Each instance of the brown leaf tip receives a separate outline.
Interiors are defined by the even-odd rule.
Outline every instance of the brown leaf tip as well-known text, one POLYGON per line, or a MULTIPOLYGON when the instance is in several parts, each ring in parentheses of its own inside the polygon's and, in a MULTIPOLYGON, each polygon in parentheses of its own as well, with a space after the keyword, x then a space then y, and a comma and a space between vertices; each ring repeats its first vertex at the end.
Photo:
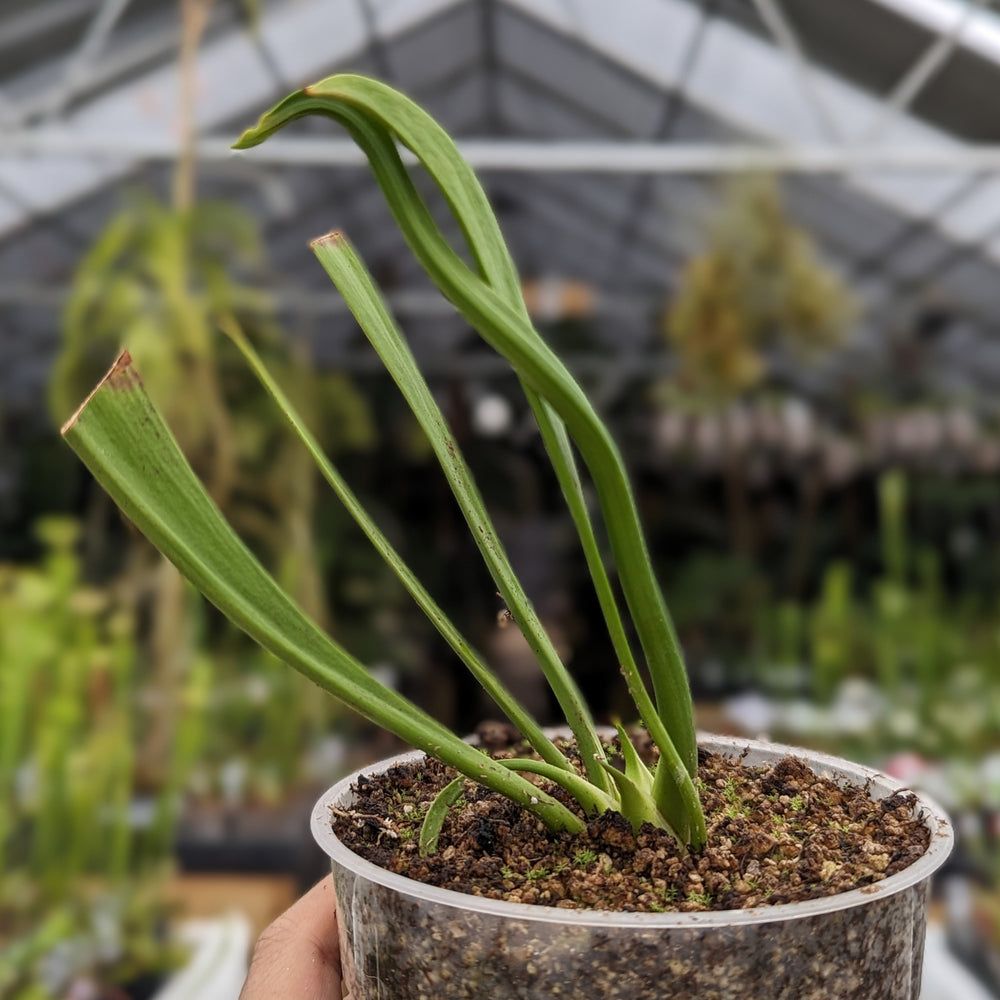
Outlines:
POLYGON ((133 367, 132 358, 128 350, 123 349, 117 357, 109 370, 72 415, 61 427, 61 434, 64 435, 71 430, 90 402, 99 391, 106 386, 113 390, 122 390, 131 388, 142 383, 138 373, 133 367))
POLYGON ((133 360, 128 350, 123 348, 109 370, 94 391, 96 392, 105 385, 110 389, 118 391, 128 390, 140 385, 142 381, 138 372, 133 366, 133 360))
POLYGON ((310 246, 315 247, 329 243, 343 243, 346 239, 341 231, 335 229, 310 241, 310 246))
POLYGON ((128 349, 123 349, 120 353, 113 364, 106 377, 111 378, 123 371, 132 365, 132 358, 128 349))

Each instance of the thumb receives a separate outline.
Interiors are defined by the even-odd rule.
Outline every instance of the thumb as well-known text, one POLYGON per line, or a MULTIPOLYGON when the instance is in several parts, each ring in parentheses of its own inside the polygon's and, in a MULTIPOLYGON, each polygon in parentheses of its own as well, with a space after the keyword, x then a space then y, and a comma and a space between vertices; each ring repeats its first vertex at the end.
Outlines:
POLYGON ((327 876, 263 931, 255 947, 248 975, 238 1000, 286 1000, 293 997, 297 1000, 342 1000, 337 911, 332 876, 327 876))

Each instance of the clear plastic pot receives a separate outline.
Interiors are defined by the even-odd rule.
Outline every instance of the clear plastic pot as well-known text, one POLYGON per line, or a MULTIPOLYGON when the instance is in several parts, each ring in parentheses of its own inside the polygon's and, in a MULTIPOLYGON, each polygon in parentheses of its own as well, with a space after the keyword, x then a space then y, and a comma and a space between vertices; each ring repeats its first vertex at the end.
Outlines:
MULTIPOLYGON (((330 808, 350 805, 356 773, 333 786, 317 803, 312 818, 313 835, 331 857, 340 911, 340 932, 345 981, 351 1000, 410 1000, 414 998, 496 1000, 624 998, 631 1000, 839 1000, 918 1000, 930 875, 945 861, 954 843, 951 825, 941 809, 921 794, 918 807, 932 834, 928 852, 907 869, 871 886, 818 900, 741 910, 688 913, 621 913, 564 909, 488 900, 421 884, 379 868, 348 850, 331 831, 330 808)), ((868 783, 872 796, 878 799, 904 789, 899 782, 868 768, 808 750, 726 737, 703 737, 698 743, 708 750, 736 756, 748 749, 747 764, 767 763, 791 754, 804 759, 817 774, 843 782, 868 783)), ((412 754, 364 768, 361 773, 376 774, 412 754)))

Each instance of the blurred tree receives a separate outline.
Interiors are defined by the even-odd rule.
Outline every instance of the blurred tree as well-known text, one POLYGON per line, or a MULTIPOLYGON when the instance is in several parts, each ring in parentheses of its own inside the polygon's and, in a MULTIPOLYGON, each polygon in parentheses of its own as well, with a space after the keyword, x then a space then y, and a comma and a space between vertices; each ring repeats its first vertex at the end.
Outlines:
MULTIPOLYGON (((786 347, 804 358, 814 358, 844 343, 856 307, 852 296, 840 278, 823 263, 810 236, 788 218, 775 180, 759 176, 742 178, 732 185, 722 208, 710 225, 707 248, 691 260, 683 272, 676 296, 664 315, 663 332, 677 359, 677 372, 661 399, 668 406, 717 411, 729 410, 740 397, 766 384, 769 348, 786 347)), ((748 501, 744 461, 737 439, 736 420, 724 420, 721 444, 732 540, 737 553, 753 553, 757 535, 748 501)), ((811 483, 803 482, 807 505, 815 508, 818 499, 811 483)))
POLYGON ((767 371, 765 349, 778 342, 810 357, 843 344, 856 303, 841 279, 823 263, 810 236, 788 219, 775 181, 766 177, 748 177, 733 183, 723 207, 711 224, 708 248, 689 262, 682 276, 679 290, 665 317, 664 331, 679 360, 677 379, 682 388, 710 402, 725 403, 762 383, 767 371))

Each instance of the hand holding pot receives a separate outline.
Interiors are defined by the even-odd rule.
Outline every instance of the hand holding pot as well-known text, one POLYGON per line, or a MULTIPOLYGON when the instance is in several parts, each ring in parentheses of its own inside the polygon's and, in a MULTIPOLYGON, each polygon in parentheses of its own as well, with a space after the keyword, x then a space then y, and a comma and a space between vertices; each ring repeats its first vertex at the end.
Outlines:
POLYGON ((340 954, 338 936, 337 911, 332 876, 327 876, 263 931, 255 947, 250 969, 238 1000, 276 1000, 293 997, 297 1000, 342 1000, 340 954))

